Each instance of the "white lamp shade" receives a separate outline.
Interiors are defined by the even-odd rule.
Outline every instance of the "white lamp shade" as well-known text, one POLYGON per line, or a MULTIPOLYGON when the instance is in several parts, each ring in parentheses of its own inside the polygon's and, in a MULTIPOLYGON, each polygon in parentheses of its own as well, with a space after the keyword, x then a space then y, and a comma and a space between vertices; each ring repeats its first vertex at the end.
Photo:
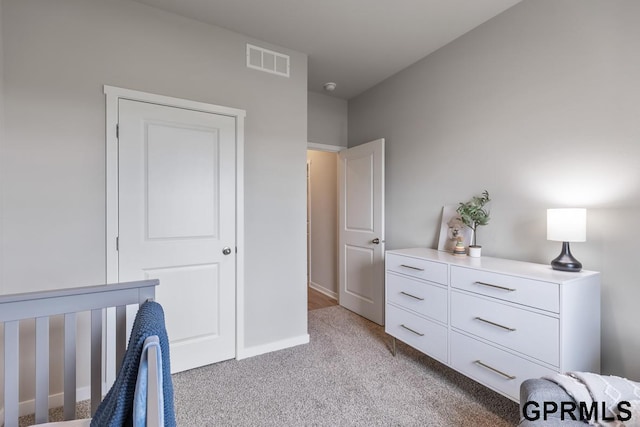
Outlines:
POLYGON ((582 242, 586 241, 586 209, 580 208, 563 208, 559 209, 547 209, 547 240, 567 242, 582 242))

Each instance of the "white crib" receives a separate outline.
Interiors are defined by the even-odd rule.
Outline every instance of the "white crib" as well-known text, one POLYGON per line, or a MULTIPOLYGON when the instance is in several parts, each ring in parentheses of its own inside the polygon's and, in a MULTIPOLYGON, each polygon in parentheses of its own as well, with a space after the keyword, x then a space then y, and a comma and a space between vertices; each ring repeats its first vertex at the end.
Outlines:
POLYGON ((76 402, 76 344, 77 318, 79 313, 90 311, 91 348, 90 363, 91 414, 93 415, 102 398, 104 362, 103 335, 107 331, 104 322, 106 309, 115 307, 115 354, 113 372, 119 366, 126 349, 127 332, 126 305, 139 304, 155 297, 155 287, 159 284, 158 280, 146 280, 141 281, 48 291, 0 296, 0 323, 4 323, 4 404, 0 406, 0 410, 4 409, 4 427, 17 427, 19 415, 19 369, 20 359, 19 350, 20 328, 20 320, 35 319, 35 423, 44 423, 48 421, 49 409, 49 333, 50 316, 64 315, 64 391, 64 420, 71 420, 75 418, 76 402))

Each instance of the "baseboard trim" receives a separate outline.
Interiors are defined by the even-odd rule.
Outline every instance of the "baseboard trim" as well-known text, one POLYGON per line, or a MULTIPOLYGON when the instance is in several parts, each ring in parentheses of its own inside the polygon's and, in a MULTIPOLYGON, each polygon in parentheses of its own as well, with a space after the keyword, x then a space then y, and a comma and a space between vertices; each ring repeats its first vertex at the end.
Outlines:
POLYGON ((266 344, 246 348, 239 350, 236 359, 240 360, 268 353, 309 343, 310 339, 309 334, 304 335, 266 344))
POLYGON ((338 300, 338 294, 335 292, 331 291, 326 288, 311 281, 309 283, 309 287, 333 299, 338 300))

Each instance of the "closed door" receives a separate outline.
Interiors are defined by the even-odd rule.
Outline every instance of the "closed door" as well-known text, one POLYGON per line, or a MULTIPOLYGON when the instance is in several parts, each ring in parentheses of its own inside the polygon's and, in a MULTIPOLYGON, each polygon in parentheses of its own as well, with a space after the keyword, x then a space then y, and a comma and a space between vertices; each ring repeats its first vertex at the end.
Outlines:
POLYGON ((161 280, 155 298, 164 308, 172 362, 172 372, 178 372, 235 357, 235 157, 236 123, 233 117, 143 102, 120 99, 118 107, 119 137, 118 161, 119 243, 118 260, 120 281, 156 278, 161 280))
POLYGON ((346 308, 381 325, 384 325, 384 139, 380 139, 342 151, 339 154, 339 273, 339 303, 346 308))

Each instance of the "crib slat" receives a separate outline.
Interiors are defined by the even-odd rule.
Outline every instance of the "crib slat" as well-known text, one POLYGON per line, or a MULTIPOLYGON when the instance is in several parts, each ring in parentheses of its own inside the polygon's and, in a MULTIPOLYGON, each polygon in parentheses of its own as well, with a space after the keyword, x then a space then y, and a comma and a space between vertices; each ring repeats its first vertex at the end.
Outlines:
POLYGON ((115 367, 116 371, 116 375, 122 363, 123 358, 125 353, 127 344, 126 339, 126 331, 127 327, 126 322, 127 306, 118 306, 116 309, 116 338, 115 351, 116 349, 115 360, 116 365, 115 367))
POLYGON ((162 376, 158 364, 158 346, 150 345, 147 357, 148 362, 147 395, 147 401, 146 405, 147 413, 147 427, 160 427, 160 423, 158 415, 159 413, 159 401, 158 378, 162 376))
POLYGON ((75 420, 76 404, 76 313, 69 313, 64 315, 64 420, 75 420))
POLYGON ((35 402, 35 420, 36 424, 40 423, 44 423, 48 421, 49 372, 49 317, 39 317, 36 320, 36 370, 35 402))
POLYGON ((96 309, 91 311, 91 355, 90 359, 91 369, 91 415, 94 415, 102 399, 102 374, 101 376, 102 362, 102 309, 96 309))
POLYGON ((11 321, 5 323, 4 336, 4 362, 5 367, 4 374, 4 380, 5 386, 4 395, 5 427, 17 427, 19 414, 18 402, 19 390, 19 321, 11 321))

